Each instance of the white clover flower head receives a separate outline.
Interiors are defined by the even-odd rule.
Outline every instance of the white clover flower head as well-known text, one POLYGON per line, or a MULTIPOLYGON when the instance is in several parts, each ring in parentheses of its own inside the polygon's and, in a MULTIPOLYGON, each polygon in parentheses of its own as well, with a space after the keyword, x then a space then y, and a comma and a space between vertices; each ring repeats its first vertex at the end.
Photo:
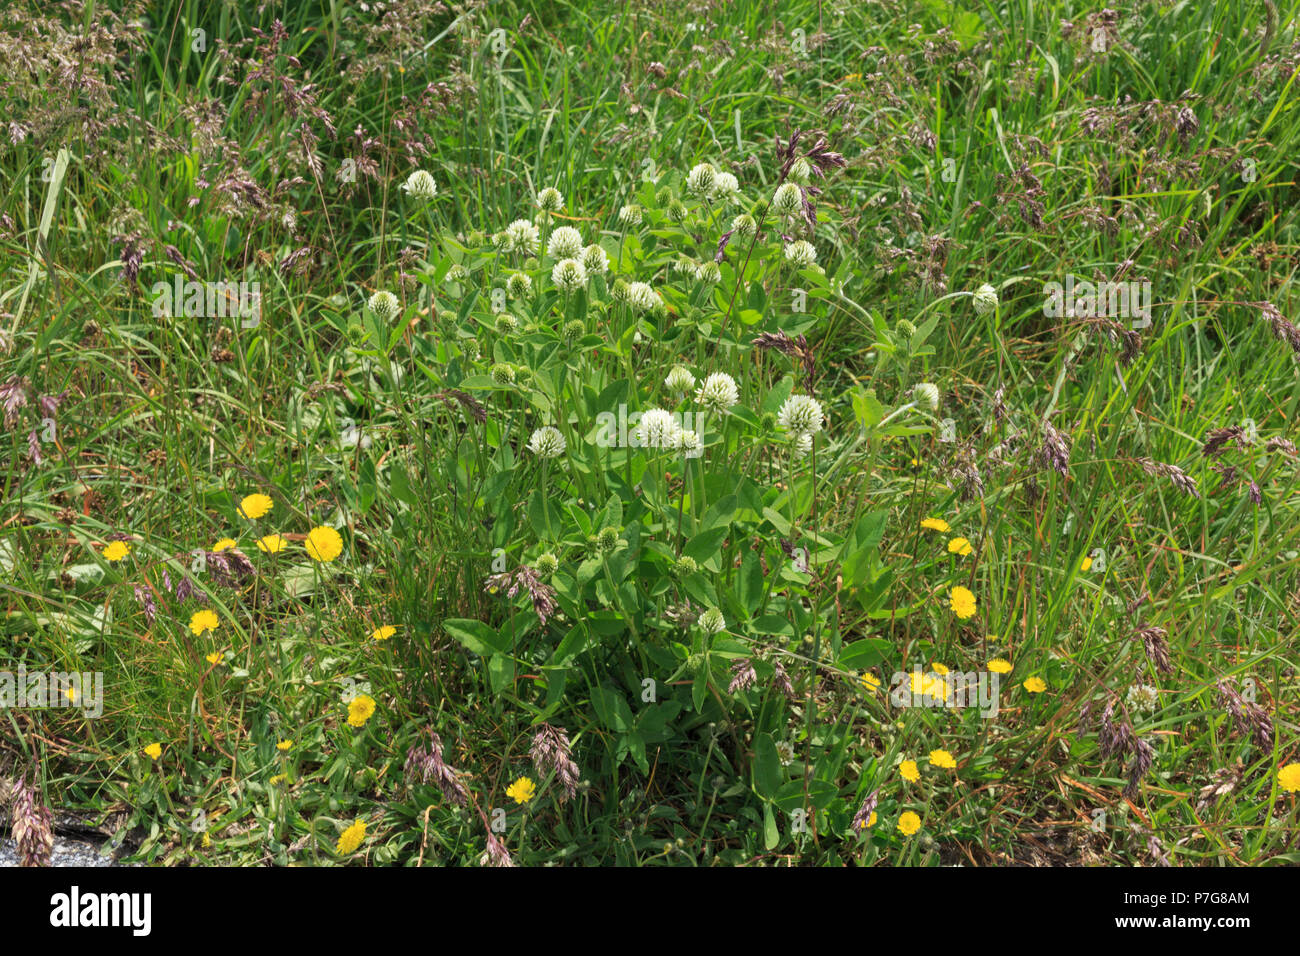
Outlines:
POLYGON ((628 204, 621 207, 618 214, 618 219, 621 224, 631 226, 636 226, 641 224, 642 220, 642 207, 638 204, 628 204))
POLYGON ((400 310, 400 303, 396 296, 391 292, 384 290, 375 293, 369 298, 368 305, 371 311, 383 322, 391 322, 398 314, 400 310))
POLYGON ((708 375, 696 393, 696 400, 710 410, 719 414, 726 414, 730 408, 739 403, 739 391, 734 379, 726 373, 717 372, 708 375))
POLYGON ((681 429, 676 436, 676 448, 684 452, 687 457, 696 457, 702 448, 702 442, 698 433, 694 430, 686 429, 681 429))
POLYGON ((548 577, 556 572, 559 567, 559 562, 557 557, 551 552, 545 552, 537 557, 534 567, 541 575, 548 577))
POLYGON ((585 325, 583 321, 576 318, 566 322, 562 330, 562 334, 565 344, 571 347, 585 334, 585 325))
POLYGON ((794 393, 786 399, 778 413, 778 424, 789 433, 814 435, 822 429, 824 417, 822 408, 819 402, 809 396, 794 393))
POLYGON ((699 265, 695 271, 695 276, 696 280, 704 284, 716 284, 721 282, 721 273, 719 265, 713 261, 708 261, 699 265))
POLYGON ((723 171, 717 173, 713 187, 709 197, 711 201, 739 202, 739 184, 736 176, 732 173, 723 171))
POLYGON ((576 258, 581 255, 583 248, 583 243, 581 235, 577 229, 567 226, 556 227, 547 241, 547 255, 554 259, 563 259, 576 258))
POLYGON ((796 269, 808 268, 816 262, 816 250, 812 243, 805 240, 797 240, 785 245, 784 254, 787 261, 796 269))
POLYGON ((659 298, 649 284, 642 282, 633 282, 628 287, 628 300, 631 307, 635 312, 644 312, 652 310, 659 303, 659 298))
POLYGON ((436 196, 437 190, 436 184, 431 174, 424 170, 416 170, 409 175, 402 188, 411 198, 424 201, 432 200, 436 196))
POLYGON ((698 620, 700 626, 708 635, 716 634, 724 630, 726 626, 725 618, 717 608, 710 608, 702 614, 698 620))
POLYGON ((665 379, 665 386, 673 393, 678 396, 683 396, 693 390, 695 386, 695 379, 692 373, 685 367, 681 365, 675 365, 665 379))
POLYGON ((614 281, 610 291, 611 296, 614 301, 625 304, 629 304, 631 300, 630 285, 624 280, 619 278, 614 281))
POLYGON ((756 233, 757 225, 753 217, 745 212, 734 217, 731 224, 732 232, 737 236, 746 238, 751 237, 756 233))
POLYGON ((1153 686, 1142 684, 1134 684, 1129 687, 1126 693, 1126 705, 1130 710, 1140 713, 1150 713, 1157 709, 1159 701, 1159 689, 1153 686))
POLYGON ((564 209, 565 203, 563 195, 556 189, 552 187, 546 187, 537 194, 536 203, 539 210, 550 213, 559 213, 564 209))
POLYGON ((913 387, 913 399, 920 405, 927 407, 932 412, 936 412, 939 406, 940 394, 938 387, 932 383, 924 382, 913 387))
POLYGON ((506 289, 510 299, 520 299, 527 298, 531 295, 532 287, 532 278, 524 273, 516 272, 509 276, 506 283, 506 289))
POLYGON ((513 385, 516 380, 516 374, 514 369, 511 365, 504 363, 497 363, 492 366, 490 370, 491 376, 496 384, 504 386, 513 385))
POLYGON ((789 170, 788 179, 800 185, 808 185, 812 174, 812 167, 804 157, 799 157, 794 162, 789 170))
POLYGON ((795 749, 793 744, 788 741, 779 741, 775 743, 775 749, 780 763, 784 766, 788 766, 793 762, 795 755, 795 749))
POLYGON ((555 428, 551 426, 544 426, 533 431, 527 447, 540 458, 549 459, 560 457, 566 451, 566 441, 562 434, 555 428))
POLYGON ((652 408, 641 415, 635 430, 637 441, 643 447, 663 449, 671 449, 676 447, 680 426, 674 414, 660 408, 652 408))
POLYGON ((571 258, 566 258, 557 263, 553 268, 551 277, 553 284, 563 292, 573 292, 585 287, 587 282, 587 272, 581 262, 571 258))
POLYGON ((603 554, 607 554, 612 552, 618 547, 620 540, 618 534, 618 530, 610 525, 601 529, 596 536, 596 545, 599 552, 603 554))
POLYGON ((985 316, 995 311, 999 303, 997 292, 992 285, 984 283, 973 294, 972 302, 977 315, 985 316))
POLYGON ((775 193, 772 202, 772 208, 777 214, 787 217, 797 216, 802 212, 803 202, 801 190, 798 185, 787 181, 779 187, 775 193))
POLYGON ((683 254, 678 256, 672 264, 672 268, 676 273, 694 275, 698 267, 698 263, 690 257, 683 254))
POLYGON ((802 432, 795 435, 793 446, 794 457, 798 460, 805 458, 812 451, 813 437, 811 433, 802 432))
POLYGON ((685 188, 688 194, 697 199, 706 199, 710 197, 714 190, 718 174, 717 170, 711 163, 700 163, 692 168, 687 176, 685 188))
POLYGON ((605 250, 599 244, 592 244, 585 247, 582 251, 581 261, 589 275, 602 275, 607 273, 609 268, 609 258, 605 250))
POLYGON ((536 224, 526 219, 517 219, 506 228, 501 246, 508 253, 523 253, 529 255, 535 255, 538 251, 540 243, 540 233, 536 224))
POLYGON ((468 278, 468 273, 462 265, 458 264, 454 264, 448 270, 445 276, 445 281, 452 283, 460 283, 468 278))

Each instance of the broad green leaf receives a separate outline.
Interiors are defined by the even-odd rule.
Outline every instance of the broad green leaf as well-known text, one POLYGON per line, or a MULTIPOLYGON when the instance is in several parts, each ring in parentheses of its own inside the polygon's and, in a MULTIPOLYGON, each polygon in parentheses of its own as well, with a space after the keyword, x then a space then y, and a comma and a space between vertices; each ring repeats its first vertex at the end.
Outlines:
POLYGON ((608 730, 623 734, 629 733, 633 728, 633 717, 625 698, 620 692, 598 685, 592 688, 591 701, 601 724, 608 730))
POLYGON ((753 766, 755 787, 759 795, 767 799, 774 798, 783 781, 780 759, 771 734, 764 732, 754 737, 754 761, 753 766))
POLYGON ((503 652, 507 650, 496 631, 481 621, 470 619, 445 619, 442 628, 470 651, 481 656, 486 656, 494 652, 503 652))

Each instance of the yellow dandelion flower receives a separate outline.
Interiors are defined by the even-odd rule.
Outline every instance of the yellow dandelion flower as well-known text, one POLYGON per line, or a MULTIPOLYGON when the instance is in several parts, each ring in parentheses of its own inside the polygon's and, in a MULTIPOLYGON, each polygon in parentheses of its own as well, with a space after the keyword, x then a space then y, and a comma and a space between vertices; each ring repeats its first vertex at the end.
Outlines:
POLYGON ((911 836, 920 830, 921 822, 920 817, 915 813, 911 811, 907 811, 900 816, 897 826, 898 830, 906 836, 911 836))
POLYGON ((1022 686, 1030 693, 1043 693, 1046 689, 1046 684, 1040 677, 1031 677, 1024 681, 1022 686))
POLYGON ((920 777, 919 770, 916 762, 912 760, 905 760, 899 766, 899 770, 902 777, 909 782, 917 782, 920 777))
POLYGON ((206 655, 206 659, 210 665, 215 665, 222 661, 223 657, 222 653, 218 652, 214 652, 206 655))
POLYGON ((950 530, 950 526, 945 520, 938 518, 926 518, 921 521, 921 527, 938 531, 942 533, 946 533, 950 530))
POLYGON ((358 819, 341 834, 336 845, 336 852, 342 855, 348 855, 354 852, 362 843, 366 834, 366 825, 364 821, 358 819))
POLYGON ((286 546, 286 541, 278 534, 271 534, 259 539, 256 543, 258 548, 265 553, 277 553, 283 550, 286 546))
POLYGON ((269 780, 270 785, 274 786, 284 782, 287 778, 287 774, 282 773, 272 776, 269 780))
POLYGON ((927 696, 937 699, 947 700, 949 693, 949 688, 946 682, 930 674, 913 671, 910 677, 910 687, 912 695, 921 696, 927 696))
POLYGON ((209 848, 211 844, 211 838, 209 834, 205 831, 202 836, 201 842, 202 848, 209 848))
POLYGON ((1080 563, 1080 571, 1086 572, 1090 570, 1093 560, 1090 556, 1085 556, 1080 563))
POLYGON ((507 789, 506 794, 518 804, 524 804, 530 801, 535 797, 536 789, 534 782, 526 776, 522 776, 514 781, 507 789))
POLYGON ((969 540, 963 537, 951 538, 946 547, 949 553, 967 556, 971 554, 973 550, 969 540))
POLYGON ((237 541, 231 538, 223 538, 215 542, 212 548, 212 552, 221 552, 227 550, 233 549, 237 547, 237 541))
POLYGON ((238 510, 244 516, 251 519, 259 519, 269 512, 273 506, 273 501, 269 496, 262 494, 253 494, 245 497, 239 503, 238 510))
POLYGON ((875 690, 881 688, 881 681, 873 674, 869 672, 864 672, 860 679, 862 686, 868 690, 875 690))
POLYGON ((348 704, 349 715, 347 721, 349 725, 358 728, 362 728, 374 713, 376 708, 375 701, 370 696, 362 694, 355 697, 348 704))
POLYGON ((370 636, 373 640, 380 641, 387 640, 395 634, 396 627, 390 625, 384 625, 373 631, 370 636))
POLYGON ((283 752, 288 751, 293 745, 293 739, 280 740, 276 745, 277 749, 283 752))
POLYGON ((152 743, 144 748, 144 753, 152 759, 156 760, 160 758, 163 749, 159 743, 152 743))
POLYGON ((959 619, 965 620, 973 616, 977 609, 975 596, 970 590, 962 586, 956 586, 951 589, 949 606, 959 619))
POLYGON ((201 609, 192 615, 189 625, 190 629, 196 636, 200 636, 206 631, 215 631, 220 623, 216 613, 208 609, 201 609))
POLYGON ((1293 793, 1300 792, 1300 763, 1293 762, 1282 767, 1278 772, 1278 781, 1280 786, 1288 792, 1293 793))
POLYGON ((342 553, 343 547, 342 538, 336 530, 327 526, 321 526, 312 529, 308 534, 305 544, 305 548, 312 559, 322 562, 330 562, 336 559, 342 553))
POLYGON ((117 562, 123 560, 131 551, 131 547, 124 542, 119 540, 111 541, 100 554, 109 562, 117 562))
POLYGON ((1004 674, 1010 673, 1012 669, 1012 665, 1009 661, 999 658, 994 658, 987 663, 988 670, 995 673, 1004 674))
POLYGON ((936 749, 929 752, 929 761, 931 765, 946 769, 956 769, 956 763, 954 758, 948 751, 941 749, 936 749))
POLYGON ((939 662, 932 662, 931 668, 934 673, 941 675, 945 675, 949 673, 949 669, 943 664, 939 662))
POLYGON ((867 821, 855 825, 855 828, 860 832, 875 825, 877 821, 877 813, 872 811, 867 821))

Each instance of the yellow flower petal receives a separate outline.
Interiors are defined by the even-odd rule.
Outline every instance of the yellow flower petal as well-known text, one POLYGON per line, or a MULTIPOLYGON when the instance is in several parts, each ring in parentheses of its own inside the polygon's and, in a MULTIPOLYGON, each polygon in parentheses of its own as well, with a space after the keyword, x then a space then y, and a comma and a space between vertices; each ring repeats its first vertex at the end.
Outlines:
POLYGON ((1300 763, 1293 762, 1282 767, 1278 772, 1278 781, 1280 786, 1285 790, 1292 793, 1300 792, 1300 763))
POLYGON ((238 509, 243 516, 252 519, 261 518, 273 508, 273 501, 269 496, 262 494, 252 494, 243 498, 239 504, 238 509))
POLYGON ((101 553, 104 558, 111 562, 117 562, 123 560, 131 551, 131 547, 121 540, 116 540, 111 542, 105 547, 101 553))
POLYGON ((364 821, 358 819, 341 834, 336 845, 336 851, 341 855, 347 855, 353 853, 362 843, 366 834, 366 825, 364 821))
POLYGON ((523 804, 532 800, 536 793, 536 787, 532 780, 525 776, 517 779, 508 787, 506 793, 518 804, 523 804))
POLYGON ((258 549, 266 553, 277 553, 283 550, 286 546, 286 541, 278 534, 270 534, 260 539, 256 542, 258 549))
POLYGON ((958 618, 964 620, 973 616, 976 612, 977 608, 975 596, 970 590, 962 586, 956 586, 951 589, 949 605, 958 618))
POLYGON ((308 534, 304 545, 310 557, 316 561, 325 562, 330 562, 339 557, 343 549, 342 539, 337 530, 327 526, 321 526, 312 529, 308 534))
POLYGON ((219 618, 211 609, 201 609, 192 615, 189 625, 192 632, 198 637, 206 631, 214 631, 220 624, 219 618))

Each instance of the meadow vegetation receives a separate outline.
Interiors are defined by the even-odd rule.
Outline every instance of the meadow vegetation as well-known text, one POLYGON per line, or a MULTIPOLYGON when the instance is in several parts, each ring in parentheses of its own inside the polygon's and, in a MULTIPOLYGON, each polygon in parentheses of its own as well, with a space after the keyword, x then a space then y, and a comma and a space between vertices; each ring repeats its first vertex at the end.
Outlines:
POLYGON ((0 672, 45 675, 51 705, 0 707, 0 798, 24 856, 40 863, 52 819, 101 827, 125 859, 157 864, 540 865, 1272 865, 1298 862, 1300 560, 1297 93, 1296 3, 1135 2, 1116 10, 1065 1, 526 2, 17 2, 0 11, 0 603, 0 672), (101 674, 99 714, 91 681, 66 685, 50 675, 101 674))

